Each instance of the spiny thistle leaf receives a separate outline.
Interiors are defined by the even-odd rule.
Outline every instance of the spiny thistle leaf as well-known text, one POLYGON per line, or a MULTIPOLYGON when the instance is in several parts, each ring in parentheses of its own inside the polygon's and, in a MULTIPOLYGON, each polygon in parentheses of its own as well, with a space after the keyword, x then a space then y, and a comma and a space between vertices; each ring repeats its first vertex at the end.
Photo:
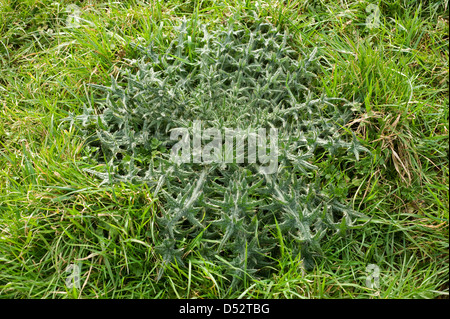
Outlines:
POLYGON ((162 257, 164 267, 173 262, 183 265, 183 248, 195 246, 204 258, 223 266, 235 286, 246 275, 257 275, 280 251, 273 230, 295 245, 293 251, 301 254, 307 269, 314 266, 314 255, 321 254, 320 241, 326 233, 343 233, 353 226, 359 215, 339 202, 337 198, 324 195, 316 179, 321 177, 316 162, 326 152, 332 156, 337 156, 346 150, 358 159, 361 152, 369 152, 357 140, 355 134, 350 144, 338 129, 352 117, 352 103, 340 98, 328 97, 322 94, 317 77, 319 54, 318 49, 294 51, 289 45, 291 38, 287 32, 281 33, 271 25, 261 20, 247 26, 232 20, 225 27, 211 30, 207 25, 196 26, 196 41, 191 41, 192 27, 190 21, 183 20, 177 29, 177 35, 165 53, 156 53, 152 45, 147 47, 135 46, 143 55, 134 64, 138 71, 123 73, 127 83, 112 81, 111 87, 93 86, 106 94, 99 116, 86 107, 82 116, 66 118, 71 124, 78 123, 89 136, 95 133, 98 139, 89 146, 98 148, 96 160, 104 164, 105 172, 92 169, 87 170, 102 179, 102 183, 126 182, 147 184, 160 203, 161 210, 156 221, 159 229, 156 250, 162 257), (259 129, 277 128, 278 166, 273 174, 260 173, 261 165, 255 162, 233 163, 175 163, 171 161, 169 151, 176 141, 170 139, 171 129, 182 128, 192 133, 194 120, 201 121, 203 129, 214 128, 223 132, 224 128, 259 129))

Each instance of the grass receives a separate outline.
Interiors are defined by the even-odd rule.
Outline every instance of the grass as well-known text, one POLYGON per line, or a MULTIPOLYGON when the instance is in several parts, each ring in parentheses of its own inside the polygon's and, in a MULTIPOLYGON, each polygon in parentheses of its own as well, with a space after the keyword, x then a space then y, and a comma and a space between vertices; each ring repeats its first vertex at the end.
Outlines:
POLYGON ((79 1, 81 27, 67 27, 69 1, 0 1, 0 298, 448 298, 448 149, 448 7, 445 1, 289 1, 120 1, 79 1), (242 290, 232 291, 218 266, 199 257, 194 240, 184 258, 186 266, 170 265, 161 279, 156 281, 163 260, 154 250, 157 227, 154 219, 161 205, 145 187, 123 184, 99 187, 99 181, 82 169, 96 165, 73 128, 60 126, 60 121, 70 112, 82 114, 81 105, 99 96, 86 84, 93 83, 108 85, 113 77, 119 80, 120 70, 132 69, 130 61, 140 54, 132 43, 148 44, 153 41, 156 50, 164 50, 182 16, 221 25, 232 14, 248 18, 252 10, 280 28, 287 29, 295 36, 293 46, 317 47, 322 63, 320 79, 327 94, 352 100, 361 112, 345 129, 353 131, 374 155, 362 157, 353 167, 347 167, 338 159, 329 167, 315 162, 353 208, 371 217, 370 223, 341 237, 330 237, 322 247, 324 254, 313 271, 305 272, 282 237, 278 236, 281 254, 276 259, 278 266, 259 279, 248 276, 242 290), (81 265, 81 289, 67 289, 65 268, 72 263, 81 265), (376 264, 380 269, 380 287, 376 289, 365 286, 367 264, 376 264), (372 30, 365 26, 369 2, 379 6, 381 24, 372 30))

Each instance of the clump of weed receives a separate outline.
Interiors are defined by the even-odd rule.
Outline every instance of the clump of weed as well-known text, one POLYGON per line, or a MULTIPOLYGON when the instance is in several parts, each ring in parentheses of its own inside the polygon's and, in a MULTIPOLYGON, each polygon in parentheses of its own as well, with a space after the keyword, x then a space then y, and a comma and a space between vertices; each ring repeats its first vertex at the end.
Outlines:
MULTIPOLYGON (((157 52, 152 45, 148 47, 136 46, 143 56, 134 63, 138 71, 125 73, 126 84, 120 84, 114 81, 110 87, 94 85, 106 94, 97 109, 85 108, 84 115, 72 116, 65 120, 81 124, 82 132, 88 136, 88 144, 96 161, 104 163, 105 171, 89 170, 105 183, 125 182, 148 185, 161 204, 156 223, 158 227, 156 249, 166 264, 175 262, 181 265, 193 250, 205 259, 223 265, 225 274, 233 278, 234 285, 270 265, 280 252, 280 239, 293 246, 292 251, 301 255, 305 268, 310 270, 314 265, 314 257, 321 255, 320 242, 326 233, 344 233, 361 215, 346 206, 330 187, 324 189, 320 172, 314 164, 322 158, 352 155, 358 160, 360 152, 367 151, 353 135, 343 135, 340 129, 352 118, 351 103, 345 100, 322 95, 317 75, 319 65, 316 50, 293 50, 290 46, 290 34, 277 31, 272 25, 261 21, 246 25, 233 21, 220 29, 210 30, 208 25, 195 25, 195 37, 190 21, 183 21, 177 29, 177 36, 165 52, 157 52), (182 128, 195 135, 194 121, 201 121, 203 128, 234 128, 244 130, 277 128, 277 165, 275 170, 268 173, 262 169, 265 165, 247 160, 243 162, 176 163, 170 159, 170 151, 176 142, 170 138, 170 130, 182 128)), ((266 150, 263 145, 257 145, 264 155, 266 150)))

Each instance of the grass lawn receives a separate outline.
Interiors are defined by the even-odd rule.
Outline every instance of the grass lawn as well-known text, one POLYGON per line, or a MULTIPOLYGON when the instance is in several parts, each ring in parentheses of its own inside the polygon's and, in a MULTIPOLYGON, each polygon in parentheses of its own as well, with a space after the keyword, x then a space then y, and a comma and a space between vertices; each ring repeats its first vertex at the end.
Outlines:
POLYGON ((355 1, 313 1, 303 0, 269 1, 175 1, 104 1, 0 0, 0 298, 367 298, 448 298, 449 266, 449 157, 448 107, 449 99, 449 26, 447 1, 355 1), (88 84, 111 86, 112 79, 123 84, 122 71, 136 71, 133 62, 141 53, 136 44, 162 52, 167 48, 183 18, 209 24, 211 28, 223 26, 231 16, 247 19, 260 18, 292 34, 292 50, 317 48, 319 66, 317 81, 324 94, 354 102, 354 117, 340 130, 353 133, 370 153, 361 153, 358 161, 340 158, 312 163, 325 178, 327 186, 333 186, 346 205, 370 218, 368 222, 339 236, 327 232, 321 244, 322 255, 312 270, 305 271, 295 251, 299 244, 276 234, 278 252, 271 267, 260 274, 249 274, 233 289, 220 264, 204 258, 197 252, 195 239, 187 243, 182 257, 184 265, 171 263, 160 273, 165 261, 155 248, 159 244, 157 218, 165 206, 148 186, 123 182, 105 185, 87 170, 98 166, 78 129, 61 121, 70 114, 83 115, 83 106, 101 98, 103 93, 88 84), (74 272, 66 271, 70 265, 79 271, 80 285, 69 285, 67 279, 74 272), (368 286, 366 282, 378 270, 379 286, 368 286))

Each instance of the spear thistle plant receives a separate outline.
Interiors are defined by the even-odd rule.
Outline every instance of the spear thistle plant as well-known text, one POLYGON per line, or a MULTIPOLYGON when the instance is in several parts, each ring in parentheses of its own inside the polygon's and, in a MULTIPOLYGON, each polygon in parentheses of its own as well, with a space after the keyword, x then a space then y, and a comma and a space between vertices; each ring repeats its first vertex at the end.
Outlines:
POLYGON ((289 44, 291 40, 289 33, 280 33, 270 24, 260 21, 249 26, 242 23, 230 21, 226 27, 210 30, 208 25, 197 26, 194 39, 190 21, 183 21, 177 29, 177 35, 165 52, 159 52, 151 45, 147 47, 136 45, 142 57, 135 62, 136 72, 129 71, 123 75, 128 83, 120 85, 113 78, 111 87, 92 85, 105 93, 105 99, 98 102, 98 109, 86 108, 83 115, 71 115, 67 120, 80 126, 83 133, 87 135, 93 158, 107 167, 106 171, 88 170, 106 183, 123 182, 148 185, 153 194, 161 203, 157 221, 158 231, 155 246, 165 265, 172 263, 184 265, 189 243, 196 241, 195 249, 202 257, 223 267, 225 274, 232 278, 232 287, 248 276, 256 276, 280 254, 278 235, 293 245, 293 253, 300 254, 306 269, 314 268, 314 257, 322 255, 320 242, 325 234, 345 233, 361 215, 346 206, 328 189, 322 189, 321 176, 315 163, 325 154, 330 157, 337 157, 350 152, 358 159, 360 152, 367 152, 355 137, 348 139, 339 129, 352 118, 351 103, 339 98, 328 97, 320 93, 317 77, 319 65, 316 50, 293 50, 289 44), (182 128, 193 132, 193 121, 201 121, 206 128, 222 129, 228 127, 239 129, 276 128, 278 133, 278 168, 273 174, 261 174, 258 163, 175 163, 170 160, 170 149, 177 142, 169 138, 171 130, 182 128))

